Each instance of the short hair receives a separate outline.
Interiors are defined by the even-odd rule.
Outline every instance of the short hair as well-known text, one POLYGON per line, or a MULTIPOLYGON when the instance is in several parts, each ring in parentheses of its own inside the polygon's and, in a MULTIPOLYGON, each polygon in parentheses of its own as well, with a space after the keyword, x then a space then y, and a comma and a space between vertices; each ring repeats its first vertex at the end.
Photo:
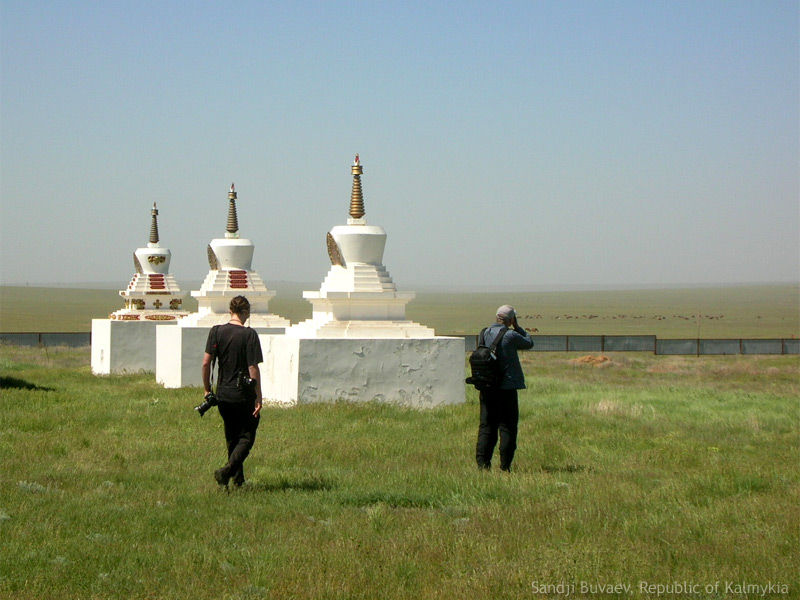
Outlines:
POLYGON ((230 312, 234 314, 241 314, 244 312, 250 312, 250 304, 246 297, 240 295, 233 298, 230 303, 229 308, 230 312))
POLYGON ((508 319, 512 319, 516 316, 515 309, 511 306, 506 304, 501 306, 497 309, 496 316, 504 320, 508 319))

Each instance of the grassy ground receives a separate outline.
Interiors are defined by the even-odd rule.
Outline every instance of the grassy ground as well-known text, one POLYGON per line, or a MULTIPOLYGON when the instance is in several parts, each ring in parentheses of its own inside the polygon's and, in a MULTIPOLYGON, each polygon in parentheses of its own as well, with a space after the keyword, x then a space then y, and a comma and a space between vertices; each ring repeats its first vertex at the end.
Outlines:
POLYGON ((575 585, 573 597, 680 598, 798 598, 800 499, 798 397, 798 357, 667 357, 630 353, 610 355, 611 360, 596 367, 576 361, 574 354, 524 354, 529 388, 521 394, 520 444, 513 474, 479 473, 472 467, 478 408, 473 391, 464 405, 422 412, 389 406, 336 404, 267 409, 247 468, 247 488, 227 494, 217 489, 210 473, 222 463, 224 448, 220 419, 213 411, 201 419, 190 409, 199 399, 196 389, 164 390, 149 375, 92 377, 87 350, 0 348, 0 369, 3 380, 0 420, 0 598, 231 598, 520 598, 567 597, 541 590, 560 583, 575 585), (641 581, 657 586, 685 582, 701 586, 701 594, 642 593, 641 581), (630 594, 580 593, 581 585, 631 585, 630 594), (781 584, 778 593, 735 594, 740 584, 781 584))
MULTIPOLYGON (((485 326, 498 306, 505 303, 514 304, 524 326, 538 329, 540 334, 649 334, 664 338, 731 337, 790 337, 800 335, 800 287, 796 285, 767 285, 688 289, 517 293, 451 294, 420 293, 407 307, 408 318, 435 328, 441 334, 473 334, 485 326)), ((116 291, 15 287, 0 287, 0 331, 90 331, 92 318, 106 318, 109 313, 121 307, 122 303, 116 291)), ((295 322, 311 317, 311 307, 294 288, 283 293, 278 288, 278 295, 270 302, 270 310, 295 322)), ((184 302, 186 310, 196 310, 196 302, 187 294, 184 302)))

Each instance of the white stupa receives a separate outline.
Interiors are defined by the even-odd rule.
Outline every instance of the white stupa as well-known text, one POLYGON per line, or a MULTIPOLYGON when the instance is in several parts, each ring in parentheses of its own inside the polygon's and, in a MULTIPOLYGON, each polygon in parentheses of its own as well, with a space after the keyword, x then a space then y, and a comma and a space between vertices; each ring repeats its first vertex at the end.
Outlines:
POLYGON ((347 224, 333 227, 327 236, 327 247, 332 266, 318 291, 305 291, 302 296, 313 305, 312 318, 293 327, 290 334, 299 337, 338 338, 431 338, 435 330, 405 319, 405 305, 415 297, 415 292, 399 292, 382 262, 387 236, 382 227, 366 224, 361 179, 363 168, 357 154, 351 170, 353 177, 350 212, 347 224))
POLYGON ((199 290, 190 293, 198 301, 198 310, 181 321, 180 326, 210 326, 229 322, 229 301, 236 296, 244 295, 251 304, 251 316, 248 324, 252 327, 289 327, 290 321, 268 312, 269 300, 274 297, 276 292, 268 290, 258 273, 252 269, 252 260, 254 253, 254 244, 248 239, 241 238, 239 234, 235 187, 232 183, 228 196, 229 201, 227 227, 224 238, 213 238, 207 248, 208 260, 210 269, 199 290))
POLYGON ((146 247, 137 248, 133 255, 135 272, 127 288, 118 292, 125 300, 125 307, 112 313, 108 319, 92 319, 92 369, 94 373, 101 374, 156 370, 156 324, 174 323, 179 319, 187 315, 187 311, 182 310, 182 293, 169 269, 171 257, 170 249, 160 245, 157 217, 159 213, 155 203, 151 211, 151 222, 149 242, 146 247))
POLYGON ((160 321, 175 320, 187 315, 188 311, 181 310, 183 296, 173 276, 169 271, 171 256, 170 249, 160 246, 157 219, 158 211, 155 202, 151 213, 151 223, 150 236, 147 247, 137 248, 133 256, 135 272, 127 288, 118 292, 125 300, 125 308, 111 313, 110 320, 145 320, 160 321))
POLYGON ((376 400, 423 406, 464 402, 464 374, 465 347, 463 338, 437 337, 433 329, 405 319, 405 305, 415 297, 414 292, 399 292, 382 262, 387 236, 383 228, 367 224, 361 183, 363 168, 357 154, 351 169, 353 180, 348 224, 333 227, 326 237, 331 267, 318 291, 305 291, 302 296, 313 305, 312 318, 287 329, 284 336, 260 335, 265 358, 262 368, 262 390, 265 400, 287 404, 338 400, 365 401, 376 400))
POLYGON ((251 313, 247 325, 262 333, 282 334, 291 323, 286 319, 268 312, 268 305, 275 292, 267 289, 259 274, 251 268, 255 245, 248 239, 241 238, 239 234, 235 185, 231 184, 229 195, 228 213, 225 237, 212 239, 207 248, 208 261, 210 269, 199 290, 190 293, 198 301, 198 311, 180 320, 176 329, 166 328, 158 333, 156 376, 158 382, 168 387, 181 387, 201 384, 200 368, 208 332, 212 326, 226 323, 230 320, 229 303, 235 296, 244 295, 251 304, 251 313))

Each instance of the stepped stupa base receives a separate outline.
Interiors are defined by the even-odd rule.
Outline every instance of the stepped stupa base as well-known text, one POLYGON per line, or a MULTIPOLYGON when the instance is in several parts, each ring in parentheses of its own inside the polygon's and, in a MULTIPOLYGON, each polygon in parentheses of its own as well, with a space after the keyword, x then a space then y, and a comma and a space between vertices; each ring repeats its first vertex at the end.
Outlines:
POLYGON ((435 334, 434 330, 413 321, 359 320, 342 321, 338 320, 318 321, 314 319, 309 319, 294 326, 286 333, 294 337, 305 338, 312 338, 316 337, 329 339, 350 338, 360 339, 365 338, 388 339, 433 338, 435 334))
POLYGON ((284 335, 259 335, 265 360, 260 366, 262 381, 262 392, 265 402, 289 405, 319 402, 384 402, 417 408, 431 408, 436 406, 463 403, 465 399, 464 366, 465 348, 464 338, 442 337, 408 338, 373 336, 369 338, 342 337, 297 337, 298 332, 294 327, 284 335))
POLYGON ((145 311, 122 309, 110 314, 110 320, 115 321, 148 321, 162 323, 170 321, 176 321, 187 316, 189 312, 178 312, 159 310, 143 310, 145 311))
MULTIPOLYGON (((181 318, 180 327, 205 327, 209 328, 215 325, 219 325, 229 323, 231 316, 229 312, 222 313, 214 312, 201 312, 197 313, 193 313, 182 319, 181 318)), ((289 320, 271 313, 256 313, 250 315, 247 325, 256 329, 263 328, 267 328, 271 329, 276 328, 286 329, 291 325, 289 320)), ((230 297, 226 304, 230 302, 230 297)))
MULTIPOLYGON (((169 330, 177 325, 177 320, 101 319, 93 319, 91 337, 91 364, 92 372, 97 375, 132 373, 143 371, 156 372, 157 327, 161 326, 169 330)), ((161 317, 168 315, 157 315, 161 317)))

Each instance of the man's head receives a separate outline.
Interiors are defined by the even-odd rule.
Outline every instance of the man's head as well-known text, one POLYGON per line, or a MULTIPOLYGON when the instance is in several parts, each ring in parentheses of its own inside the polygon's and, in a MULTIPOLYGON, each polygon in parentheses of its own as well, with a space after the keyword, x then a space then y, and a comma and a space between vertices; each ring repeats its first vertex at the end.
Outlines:
POLYGON ((230 303, 229 306, 230 313, 239 317, 243 323, 250 314, 250 304, 246 297, 240 295, 233 298, 230 303))
POLYGON ((497 322, 508 326, 512 324, 516 316, 515 311, 513 307, 509 305, 501 305, 497 310, 496 314, 497 322))

